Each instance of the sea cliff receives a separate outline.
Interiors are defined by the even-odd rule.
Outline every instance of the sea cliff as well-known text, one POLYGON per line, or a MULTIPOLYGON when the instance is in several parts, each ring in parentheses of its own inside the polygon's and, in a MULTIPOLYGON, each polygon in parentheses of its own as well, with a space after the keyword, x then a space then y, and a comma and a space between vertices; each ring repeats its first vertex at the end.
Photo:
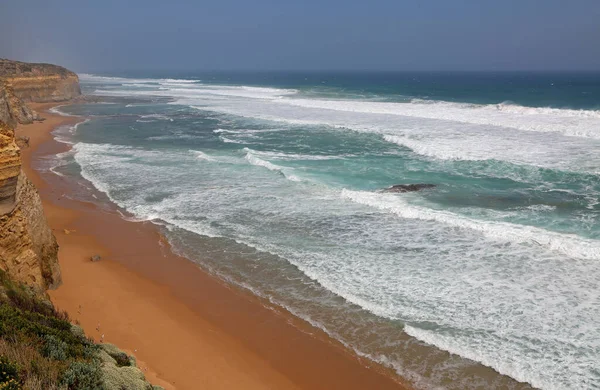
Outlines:
MULTIPOLYGON (((27 285, 40 292, 50 288, 56 288, 61 282, 60 270, 57 257, 58 245, 46 221, 38 193, 21 169, 20 147, 16 143, 14 128, 18 124, 29 124, 40 118, 14 91, 9 71, 11 61, 0 60, 0 73, 0 269, 4 271, 14 280, 27 285)), ((34 81, 30 80, 27 84, 31 93, 40 98, 51 95, 55 98, 62 96, 65 100, 68 96, 49 91, 47 82, 41 82, 36 90, 34 81)), ((56 79, 47 69, 45 77, 56 79)), ((26 147, 26 139, 21 145, 26 147)), ((37 75, 34 80, 41 80, 37 75)))
POLYGON ((20 99, 26 102, 58 102, 71 99, 81 95, 78 76, 74 73, 62 67, 50 64, 27 63, 2 59, 0 59, 0 78, 4 79, 12 89, 15 96, 20 99))

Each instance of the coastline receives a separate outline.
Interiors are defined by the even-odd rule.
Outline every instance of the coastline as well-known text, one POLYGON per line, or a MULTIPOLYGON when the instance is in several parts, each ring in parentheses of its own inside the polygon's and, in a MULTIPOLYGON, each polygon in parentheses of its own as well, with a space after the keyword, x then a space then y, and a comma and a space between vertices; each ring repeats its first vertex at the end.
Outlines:
POLYGON ((50 108, 62 104, 35 104, 31 106, 46 118, 45 122, 18 126, 17 134, 30 136, 30 148, 22 150, 23 168, 40 193, 47 218, 60 246, 59 256, 63 277, 63 285, 49 294, 58 309, 67 311, 73 320, 79 321, 88 335, 99 341, 104 334, 104 342, 112 343, 135 355, 150 382, 168 389, 223 388, 264 389, 342 389, 407 389, 393 371, 356 356, 323 332, 282 310, 271 307, 249 293, 230 286, 203 271, 190 261, 172 253, 152 222, 128 222, 117 213, 94 204, 71 199, 68 195, 73 189, 69 182, 53 174, 35 171, 31 163, 41 156, 65 152, 70 147, 54 140, 50 132, 60 125, 72 125, 83 120, 77 117, 66 117, 46 112, 50 108), (97 254, 103 258, 98 262, 90 262, 90 257, 97 254))

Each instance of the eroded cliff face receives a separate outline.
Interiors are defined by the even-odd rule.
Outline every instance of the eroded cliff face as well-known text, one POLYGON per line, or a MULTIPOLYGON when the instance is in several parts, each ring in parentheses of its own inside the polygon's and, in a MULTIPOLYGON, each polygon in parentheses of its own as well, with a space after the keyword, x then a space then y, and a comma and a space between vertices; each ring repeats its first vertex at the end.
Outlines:
POLYGON ((20 151, 15 142, 13 129, 8 126, 4 122, 0 122, 0 214, 5 214, 9 212, 15 207, 16 201, 16 194, 18 179, 21 169, 20 151))
POLYGON ((14 95, 25 102, 57 102, 72 99, 81 95, 78 76, 74 73, 62 67, 49 64, 36 64, 0 59, 0 78, 4 79, 14 91, 14 95))
POLYGON ((10 61, 0 60, 0 269, 4 270, 13 280, 24 283, 41 292, 49 288, 56 288, 61 282, 60 269, 58 263, 58 246, 44 215, 40 198, 35 188, 22 171, 20 150, 15 141, 14 127, 19 123, 26 124, 39 119, 36 113, 27 106, 23 100, 34 101, 53 101, 70 99, 74 93, 79 94, 79 88, 77 76, 63 68, 43 65, 45 74, 39 74, 35 63, 28 68, 23 68, 23 63, 12 62, 12 68, 6 64, 10 61), (17 77, 11 77, 10 68, 17 72, 17 77), (56 74, 49 73, 56 68, 56 74), (78 85, 72 86, 73 81, 78 85))
POLYGON ((41 201, 36 189, 24 174, 20 173, 16 178, 15 199, 12 210, 0 215, 0 268, 6 272, 12 279, 30 286, 39 291, 58 287, 61 282, 61 277, 57 254, 58 248, 55 238, 47 224, 43 211, 41 201))
MULTIPOLYGON (((40 291, 58 286, 61 281, 57 255, 58 246, 54 237, 46 222, 39 196, 36 189, 23 173, 21 167, 20 148, 15 144, 14 130, 2 121, 0 121, 0 269, 4 270, 13 280, 22 282, 40 291)), ((3 117, 12 122, 16 119, 3 117)))
POLYGON ((33 123, 34 120, 38 120, 39 118, 38 114, 27 106, 20 98, 16 96, 12 87, 8 82, 0 78, 0 119, 10 126, 15 127, 17 123, 26 124, 33 123))

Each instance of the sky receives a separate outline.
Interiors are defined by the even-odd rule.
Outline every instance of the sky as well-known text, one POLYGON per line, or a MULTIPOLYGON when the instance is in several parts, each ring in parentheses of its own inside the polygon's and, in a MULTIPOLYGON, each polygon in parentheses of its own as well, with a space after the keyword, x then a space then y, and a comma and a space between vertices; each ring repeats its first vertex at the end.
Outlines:
POLYGON ((216 1, 138 0, 101 1, 69 0, 0 0, 0 57, 26 61, 56 63, 77 71, 186 70, 348 70, 431 71, 600 70, 600 0, 360 0, 220 0, 216 1))

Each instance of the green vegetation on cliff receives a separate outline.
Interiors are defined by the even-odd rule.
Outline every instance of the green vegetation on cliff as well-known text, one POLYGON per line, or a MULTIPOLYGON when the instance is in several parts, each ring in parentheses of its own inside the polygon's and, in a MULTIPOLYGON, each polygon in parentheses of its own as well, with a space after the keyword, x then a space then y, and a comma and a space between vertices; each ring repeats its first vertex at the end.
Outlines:
POLYGON ((134 359, 110 344, 96 344, 86 336, 81 328, 71 324, 66 313, 57 311, 49 301, 28 287, 14 282, 4 272, 0 270, 0 390, 16 390, 20 389, 43 390, 63 389, 100 390, 120 390, 124 389, 141 390, 159 389, 146 382, 143 373, 136 367, 134 359))
POLYGON ((75 334, 66 314, 56 311, 50 302, 36 296, 34 292, 27 287, 13 282, 4 272, 0 272, 0 352, 2 363, 10 374, 0 378, 0 389, 56 389, 63 388, 84 389, 101 388, 102 383, 99 365, 94 358, 100 348, 84 336, 75 334), (81 370, 82 364, 90 369, 81 370), (78 386, 85 383, 86 387, 78 386))

